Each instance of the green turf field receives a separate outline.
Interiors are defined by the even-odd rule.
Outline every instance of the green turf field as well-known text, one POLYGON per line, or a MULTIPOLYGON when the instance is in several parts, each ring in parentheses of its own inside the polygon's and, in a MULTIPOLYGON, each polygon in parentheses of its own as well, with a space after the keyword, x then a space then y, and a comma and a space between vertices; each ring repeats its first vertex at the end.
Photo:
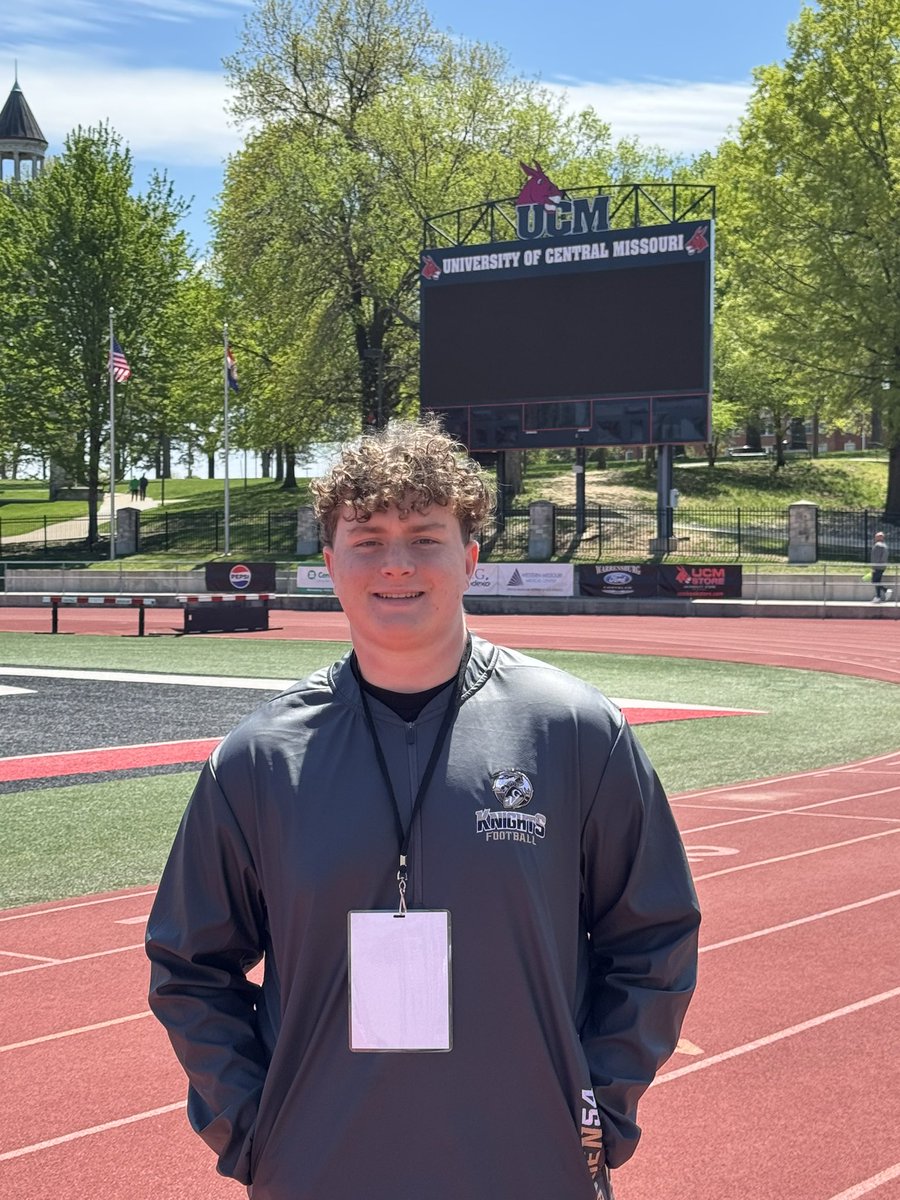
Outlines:
MULTIPOLYGON (((900 747, 900 690, 893 684, 826 673, 707 661, 536 650, 535 656, 563 667, 617 697, 765 710, 760 716, 681 721, 638 726, 638 734, 670 793, 847 762, 900 747)), ((0 907, 156 881, 196 773, 189 772, 74 786, 35 786, 0 796, 0 907)), ((50 639, 28 634, 0 634, 0 664, 88 668, 294 679, 331 660, 347 648, 345 643, 88 637, 50 639)))

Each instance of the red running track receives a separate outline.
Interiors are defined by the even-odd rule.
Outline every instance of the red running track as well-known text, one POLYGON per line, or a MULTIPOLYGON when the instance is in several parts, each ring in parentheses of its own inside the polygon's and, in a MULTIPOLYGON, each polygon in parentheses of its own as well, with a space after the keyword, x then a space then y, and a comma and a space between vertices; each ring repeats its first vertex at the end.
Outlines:
MULTIPOLYGON (((635 1158, 616 1174, 617 1200, 900 1200, 900 1084, 894 1063, 900 1039, 900 984, 896 938, 900 912, 900 751, 847 766, 688 793, 673 798, 705 914, 700 983, 679 1047, 642 1103, 644 1138, 635 1158)), ((242 1188, 215 1175, 212 1156, 185 1125, 183 1078, 145 1004, 146 972, 141 940, 152 888, 0 913, 0 1059, 14 1103, 0 1116, 0 1176, 4 1194, 47 1200, 222 1200, 243 1195, 242 1188)), ((858 675, 869 660, 886 670, 899 668, 897 648, 890 653, 855 622, 772 622, 750 621, 768 662, 805 655, 833 669, 835 654, 858 675), (840 641, 825 653, 814 641, 826 633, 840 641)), ((574 638, 573 620, 598 625, 590 649, 638 651, 628 640, 643 631, 642 653, 675 654, 684 648, 664 638, 663 622, 679 634, 699 623, 655 618, 549 618, 574 638)), ((502 640, 532 646, 554 633, 525 618, 475 618, 471 625, 502 640)), ((726 657, 741 622, 707 622, 706 656, 726 657)), ((748 640, 739 651, 759 653, 748 640)))
MULTIPOLYGON (((829 671, 900 683, 900 636, 890 623, 845 619, 733 618, 573 615, 555 616, 468 616, 468 623, 473 632, 513 648, 536 648, 713 659, 829 671)), ((349 628, 342 612, 274 610, 270 614, 271 629, 262 633, 191 635, 258 639, 349 640, 349 628)), ((108 609, 62 609, 60 615, 60 634, 113 634, 136 637, 135 611, 108 609)), ((50 612, 39 609, 0 606, 0 632, 32 632, 50 635, 50 612)), ((181 610, 147 609, 146 630, 149 635, 182 634, 181 610)))

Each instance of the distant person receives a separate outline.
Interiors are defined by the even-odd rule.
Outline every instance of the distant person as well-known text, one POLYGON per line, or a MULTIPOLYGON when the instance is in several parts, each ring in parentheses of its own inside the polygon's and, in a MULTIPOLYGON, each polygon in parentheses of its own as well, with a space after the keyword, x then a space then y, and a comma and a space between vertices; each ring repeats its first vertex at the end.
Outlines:
POLYGON ((147 497, 148 480, 145 474, 142 474, 139 481, 139 498, 141 502, 145 501, 147 497))
POLYGON ((883 578, 888 558, 888 550, 883 532, 879 531, 874 536, 874 541, 871 552, 872 582, 875 586, 875 595, 872 602, 878 603, 891 599, 894 591, 881 583, 883 578))
POLYGON ((136 477, 132 476, 129 481, 129 489, 131 501, 135 501, 138 499, 139 489, 139 482, 136 477))

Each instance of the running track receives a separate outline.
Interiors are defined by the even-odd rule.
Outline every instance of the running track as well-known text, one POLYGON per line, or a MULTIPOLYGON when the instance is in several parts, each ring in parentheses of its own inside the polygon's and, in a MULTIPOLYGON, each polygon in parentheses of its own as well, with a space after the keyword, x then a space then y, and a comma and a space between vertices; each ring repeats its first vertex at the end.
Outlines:
MULTIPOLYGON (((900 750, 858 764, 678 795, 672 802, 690 854, 704 913, 700 984, 680 1045, 641 1105, 645 1137, 636 1157, 615 1176, 620 1200, 900 1200, 900 1084, 895 1067, 900 1034, 900 985, 896 934, 900 917, 900 750)), ((210 1154, 185 1127, 182 1077, 144 1003, 146 975, 140 935, 153 891, 143 890, 0 913, 0 1054, 8 1097, 0 1123, 0 1175, 4 1194, 36 1200, 220 1200, 245 1194, 239 1187, 214 1175, 210 1154)), ((838 670, 900 680, 900 645, 869 622, 570 617, 562 618, 472 618, 471 627, 508 644, 718 658, 838 670)), ((339 614, 275 613, 272 624, 291 623, 291 636, 338 638, 346 629, 339 614)))

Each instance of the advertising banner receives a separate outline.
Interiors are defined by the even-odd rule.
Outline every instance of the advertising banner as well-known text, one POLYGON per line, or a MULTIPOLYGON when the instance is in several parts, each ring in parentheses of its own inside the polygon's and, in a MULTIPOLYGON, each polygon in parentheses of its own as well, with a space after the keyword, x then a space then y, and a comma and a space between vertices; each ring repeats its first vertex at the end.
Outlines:
POLYGON ((659 595, 683 598, 740 598, 742 591, 742 567, 738 565, 718 566, 662 565, 658 567, 659 577, 659 595))
POLYGON ((531 564, 520 563, 516 564, 497 564, 498 576, 498 596, 556 596, 569 597, 573 595, 574 571, 572 564, 555 564, 541 563, 531 564))
POLYGON ((619 598, 642 598, 655 597, 657 593, 657 566, 653 564, 596 564, 578 566, 579 596, 619 598))
POLYGON ((492 563, 479 563, 469 583, 467 595, 482 595, 495 596, 499 594, 499 577, 500 565, 492 563))
POLYGON ((211 562, 206 564, 205 573, 205 585, 208 592, 221 592, 267 593, 276 591, 276 565, 272 563, 254 563, 238 561, 234 563, 226 562, 211 562))
POLYGON ((296 586, 299 591, 326 592, 333 592, 333 583, 327 568, 322 564, 301 564, 297 566, 296 581, 296 586))

